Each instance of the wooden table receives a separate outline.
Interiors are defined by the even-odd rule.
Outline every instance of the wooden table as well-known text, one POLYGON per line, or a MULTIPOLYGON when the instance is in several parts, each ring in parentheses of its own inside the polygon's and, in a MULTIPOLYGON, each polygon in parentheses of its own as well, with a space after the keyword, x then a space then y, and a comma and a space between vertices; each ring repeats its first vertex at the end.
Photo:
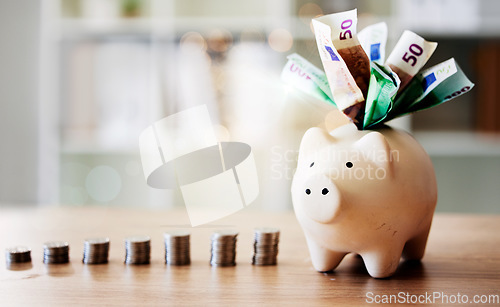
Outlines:
POLYGON ((463 299, 466 294, 471 303, 475 295, 487 295, 479 298, 498 301, 500 293, 500 216, 448 215, 439 214, 435 217, 423 263, 401 263, 394 277, 387 279, 373 279, 368 275, 360 258, 348 255, 336 271, 331 273, 318 273, 312 268, 303 234, 292 212, 283 213, 255 212, 250 208, 206 226, 191 229, 191 265, 182 267, 166 266, 164 260, 163 232, 175 228, 191 228, 185 211, 158 211, 92 207, 76 208, 53 207, 46 208, 0 209, 0 246, 1 250, 14 245, 26 245, 32 247, 32 268, 15 271, 6 269, 4 254, 0 259, 0 305, 59 305, 63 306, 96 304, 115 305, 274 305, 278 304, 309 305, 358 305, 396 295, 399 300, 425 299, 423 295, 448 295, 448 300, 463 299), (277 266, 254 266, 250 264, 253 240, 253 228, 259 226, 272 226, 281 228, 280 249, 277 266), (233 267, 213 267, 209 266, 210 248, 210 235, 214 229, 232 227, 240 231, 237 247, 237 265, 233 267), (124 264, 124 237, 135 234, 146 234, 152 236, 152 264, 137 266, 124 264), (102 265, 82 265, 83 240, 88 237, 105 235, 111 238, 110 263, 102 265), (42 243, 49 240, 67 240, 70 244, 70 264, 46 265, 42 263, 42 243))

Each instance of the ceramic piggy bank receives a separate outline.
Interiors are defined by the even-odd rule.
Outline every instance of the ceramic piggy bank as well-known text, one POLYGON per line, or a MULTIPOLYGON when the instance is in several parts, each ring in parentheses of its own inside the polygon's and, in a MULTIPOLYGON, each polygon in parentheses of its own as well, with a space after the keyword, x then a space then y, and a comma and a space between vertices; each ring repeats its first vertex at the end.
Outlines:
POLYGON ((292 198, 296 216, 304 231, 314 268, 321 272, 335 269, 347 253, 355 253, 361 256, 370 275, 376 278, 390 277, 395 271, 402 255, 405 259, 422 259, 437 200, 437 188, 434 170, 430 158, 416 140, 408 134, 388 127, 375 131, 359 131, 352 123, 335 129, 329 133, 320 128, 311 128, 305 133, 300 146, 297 169, 292 182, 292 198))

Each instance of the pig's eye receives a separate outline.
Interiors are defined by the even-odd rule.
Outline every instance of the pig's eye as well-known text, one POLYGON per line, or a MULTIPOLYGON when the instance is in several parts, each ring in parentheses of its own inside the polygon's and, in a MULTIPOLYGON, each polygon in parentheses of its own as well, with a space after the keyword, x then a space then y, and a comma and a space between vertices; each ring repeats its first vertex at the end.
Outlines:
POLYGON ((329 191, 327 188, 323 188, 322 191, 322 195, 326 195, 330 192, 329 191))
POLYGON ((313 161, 310 165, 310 167, 314 166, 314 162, 313 161))
POLYGON ((311 190, 310 189, 306 189, 305 192, 308 196, 309 195, 311 194, 311 190))
POLYGON ((347 162, 346 165, 347 168, 352 168, 353 167, 353 163, 351 162, 347 162))

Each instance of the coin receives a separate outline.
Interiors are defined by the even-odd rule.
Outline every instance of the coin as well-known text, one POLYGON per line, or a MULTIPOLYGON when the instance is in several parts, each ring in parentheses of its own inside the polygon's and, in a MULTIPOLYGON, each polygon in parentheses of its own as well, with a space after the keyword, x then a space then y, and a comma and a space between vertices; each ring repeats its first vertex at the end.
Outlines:
POLYGON ((100 237, 98 238, 92 238, 84 240, 84 246, 83 257, 82 262, 86 264, 98 264, 107 263, 108 261, 110 242, 109 238, 105 237, 100 237))
POLYGON ((187 265, 191 263, 190 258, 190 234, 188 231, 178 230, 173 231, 169 231, 164 234, 165 250, 165 263, 171 265, 187 265))
POLYGON ((69 243, 64 241, 50 241, 45 243, 44 243, 43 247, 44 251, 43 258, 43 262, 47 264, 60 264, 69 262, 69 243))
POLYGON ((278 228, 264 227, 260 228, 254 228, 254 254, 252 258, 252 265, 276 265, 277 261, 279 238, 280 232, 278 228))
POLYGON ((15 263, 22 263, 31 262, 31 249, 27 247, 23 246, 13 246, 15 247, 8 248, 6 249, 5 254, 7 265, 9 265, 15 263))
POLYGON ((151 240, 149 236, 132 236, 125 239, 125 249, 126 253, 125 258, 125 264, 150 264, 150 252, 151 254, 150 240, 151 240))
POLYGON ((236 258, 236 246, 238 231, 234 230, 220 230, 213 233, 211 237, 211 255, 210 264, 213 266, 232 266, 236 265, 235 256, 236 258))

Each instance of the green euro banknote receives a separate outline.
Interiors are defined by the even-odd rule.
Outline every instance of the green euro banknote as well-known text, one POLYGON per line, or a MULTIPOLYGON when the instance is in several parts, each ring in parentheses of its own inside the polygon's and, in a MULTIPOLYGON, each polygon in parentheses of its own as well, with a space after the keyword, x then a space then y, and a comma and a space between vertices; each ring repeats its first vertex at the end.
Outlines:
POLYGON ((335 103, 333 100, 329 84, 325 74, 322 70, 318 68, 298 54, 294 53, 287 57, 288 61, 283 70, 280 78, 285 82, 318 99, 331 104, 336 107, 335 103))
POLYGON ((371 67, 369 87, 367 95, 363 127, 363 129, 369 129, 383 122, 392 109, 394 100, 400 85, 400 81, 398 77, 389 67, 385 67, 375 62, 371 62, 371 67))
POLYGON ((416 75, 405 90, 396 99, 392 112, 389 114, 388 119, 394 118, 418 111, 433 107, 459 96, 471 90, 475 86, 466 76, 457 64, 455 60, 452 58, 448 60, 422 71, 416 75))

